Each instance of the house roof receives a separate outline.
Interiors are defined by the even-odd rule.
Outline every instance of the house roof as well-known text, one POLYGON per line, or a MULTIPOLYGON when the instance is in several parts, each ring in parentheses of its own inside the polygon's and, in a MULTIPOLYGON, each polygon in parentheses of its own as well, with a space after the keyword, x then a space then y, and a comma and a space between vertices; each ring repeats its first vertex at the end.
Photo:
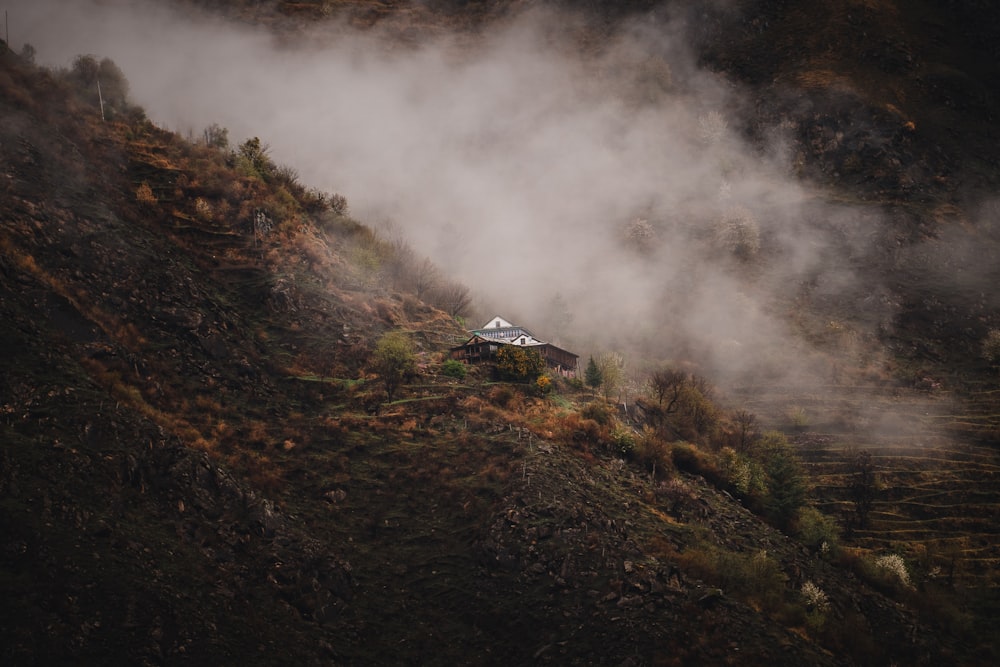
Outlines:
POLYGON ((509 342, 516 344, 522 344, 517 342, 522 336, 528 339, 523 344, 543 343, 544 342, 534 337, 528 330, 523 327, 513 324, 499 316, 495 316, 488 321, 482 328, 471 330, 472 333, 481 335, 487 338, 509 342))

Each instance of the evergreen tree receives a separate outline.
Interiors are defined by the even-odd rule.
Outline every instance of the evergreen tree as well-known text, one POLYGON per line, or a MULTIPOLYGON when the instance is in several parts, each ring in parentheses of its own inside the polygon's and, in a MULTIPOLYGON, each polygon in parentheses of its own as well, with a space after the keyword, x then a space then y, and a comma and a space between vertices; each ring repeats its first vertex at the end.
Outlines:
POLYGON ((781 433, 771 432, 764 436, 760 445, 763 455, 763 465, 767 479, 768 495, 765 501, 765 509, 775 524, 783 528, 787 528, 798 511, 805 503, 808 492, 804 470, 791 445, 781 433))
POLYGON ((877 470, 870 451, 852 449, 847 451, 848 463, 849 485, 850 498, 854 505, 858 527, 863 529, 869 527, 869 515, 873 507, 878 486, 877 470))
POLYGON ((585 371, 585 384, 590 387, 595 391, 603 384, 603 374, 592 356, 591 356, 585 371))

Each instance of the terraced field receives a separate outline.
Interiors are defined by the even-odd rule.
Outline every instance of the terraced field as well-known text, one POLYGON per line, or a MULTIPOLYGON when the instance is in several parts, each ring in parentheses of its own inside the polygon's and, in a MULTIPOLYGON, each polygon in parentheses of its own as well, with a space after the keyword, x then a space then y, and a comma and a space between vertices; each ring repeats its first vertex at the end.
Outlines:
POLYGON ((987 396, 959 402, 950 397, 872 388, 852 388, 849 394, 839 387, 811 395, 780 396, 762 392, 744 397, 745 403, 769 424, 788 433, 796 443, 813 482, 817 507, 846 526, 844 544, 877 553, 892 552, 904 554, 918 578, 942 577, 960 586, 1000 586, 1000 447, 982 437, 994 428, 987 396), (876 474, 876 492, 867 527, 855 526, 855 506, 851 498, 850 453, 854 450, 869 450, 876 474), (796 407, 779 411, 774 407, 782 404, 796 407))

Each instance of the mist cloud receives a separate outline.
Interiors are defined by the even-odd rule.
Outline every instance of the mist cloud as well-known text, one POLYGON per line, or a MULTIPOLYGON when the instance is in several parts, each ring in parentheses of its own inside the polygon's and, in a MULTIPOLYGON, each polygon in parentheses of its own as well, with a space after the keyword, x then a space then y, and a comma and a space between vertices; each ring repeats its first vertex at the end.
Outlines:
POLYGON ((475 45, 443 35, 406 48, 329 23, 291 44, 252 27, 231 25, 205 15, 183 16, 152 3, 17 1, 10 7, 12 47, 30 41, 43 64, 65 67, 80 52, 111 57, 128 76, 134 102, 143 106, 153 121, 176 130, 198 132, 213 122, 229 128, 233 140, 261 136, 277 162, 295 167, 306 184, 346 195, 356 218, 375 225, 388 220, 416 248, 476 291, 484 319, 497 312, 551 339, 554 326, 547 308, 559 293, 573 314, 573 328, 559 342, 584 354, 613 348, 625 350, 638 366, 654 360, 696 358, 710 375, 742 382, 752 376, 817 379, 830 369, 789 330, 786 312, 791 299, 808 284, 811 293, 852 294, 859 289, 849 259, 866 251, 854 211, 829 208, 794 178, 780 130, 771 146, 748 145, 740 135, 741 91, 717 74, 697 70, 682 41, 684 24, 637 22, 582 56, 565 28, 569 19, 546 12, 528 12, 492 30, 475 45), (744 212, 760 238, 755 257, 739 259, 720 239, 719 224, 736 209, 744 212), (628 226, 638 219, 648 222, 650 236, 630 239, 628 226))

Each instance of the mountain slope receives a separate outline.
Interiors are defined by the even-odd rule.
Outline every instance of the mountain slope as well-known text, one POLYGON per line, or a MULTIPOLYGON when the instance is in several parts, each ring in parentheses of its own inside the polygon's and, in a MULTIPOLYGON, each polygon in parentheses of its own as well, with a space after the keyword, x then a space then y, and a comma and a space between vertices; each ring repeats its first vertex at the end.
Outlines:
POLYGON ((475 372, 461 382, 438 373, 446 348, 464 333, 451 316, 392 286, 390 246, 250 149, 231 152, 193 143, 157 128, 136 108, 123 108, 107 123, 70 76, 37 69, 6 51, 2 55, 2 229, 0 233, 0 339, 3 343, 0 484, 4 541, 0 570, 4 596, 2 654, 7 664, 212 662, 388 664, 727 664, 989 664, 990 652, 930 614, 921 618, 892 582, 864 583, 844 564, 813 554, 704 481, 712 466, 655 472, 622 458, 596 420, 582 418, 589 395, 564 383, 559 397, 542 397, 475 372), (376 338, 389 328, 409 331, 423 370, 390 405, 367 362, 376 338), (800 592, 807 581, 826 591, 829 609, 818 621, 800 592))

